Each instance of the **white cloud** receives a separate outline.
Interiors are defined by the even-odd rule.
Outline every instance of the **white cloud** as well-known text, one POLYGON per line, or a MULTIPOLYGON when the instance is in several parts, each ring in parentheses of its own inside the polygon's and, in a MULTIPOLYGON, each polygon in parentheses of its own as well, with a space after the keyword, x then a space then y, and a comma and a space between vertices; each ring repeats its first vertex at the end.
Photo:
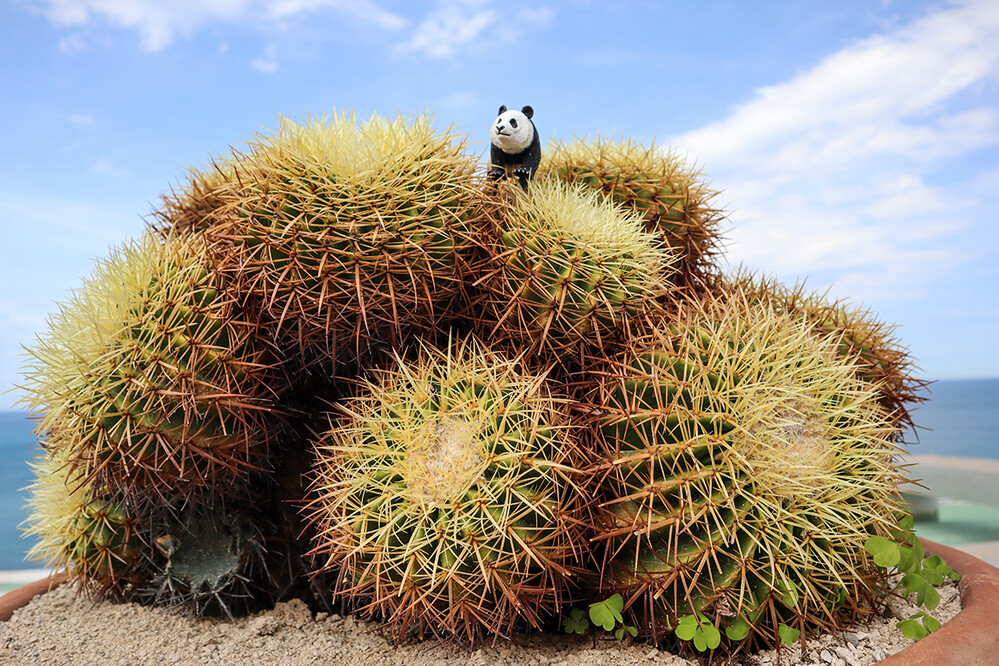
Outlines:
POLYGON ((973 152, 999 147, 999 107, 994 92, 999 79, 999 3, 982 0, 949 6, 895 30, 860 41, 828 57, 789 81, 763 88, 723 120, 672 139, 672 145, 694 157, 726 192, 733 224, 728 243, 729 260, 789 277, 811 275, 867 299, 917 297, 922 286, 963 259, 957 243, 968 219, 981 212, 982 203, 964 187, 961 194, 933 181, 955 161, 966 161, 973 152))
POLYGON ((112 160, 108 158, 100 158, 91 166, 90 171, 93 173, 101 175, 112 175, 118 172, 117 171, 112 160))
POLYGON ((94 116, 87 114, 72 114, 69 119, 70 123, 77 126, 86 127, 94 126, 95 120, 94 116))
POLYGON ((58 43, 58 47, 61 52, 68 54, 74 54, 86 52, 88 48, 87 44, 84 38, 80 34, 76 34, 60 39, 58 43))
POLYGON ((358 18, 386 30, 400 30, 407 25, 406 19, 394 13, 379 7, 376 3, 365 0, 270 0, 266 3, 269 14, 276 18, 282 18, 301 13, 332 10, 358 18))
POLYGON ((511 43, 518 40, 529 29, 547 25, 552 20, 553 12, 546 8, 512 10, 504 5, 500 11, 493 9, 491 0, 438 0, 435 8, 415 28, 409 39, 396 48, 396 53, 403 56, 415 54, 434 60, 443 60, 453 58, 461 52, 474 51, 494 42, 511 43))
POLYGON ((269 74, 276 72, 279 66, 276 57, 276 45, 271 44, 266 47, 264 54, 258 57, 251 62, 251 67, 255 70, 262 73, 269 74))
MULTIPOLYGON (((399 30, 407 24, 404 18, 380 7, 370 0, 27 0, 40 7, 48 20, 60 27, 87 26, 99 19, 104 20, 117 27, 138 30, 142 48, 153 53, 170 45, 180 36, 189 35, 204 24, 215 21, 257 20, 268 21, 313 12, 329 11, 361 19, 382 29, 399 30)), ((60 48, 68 53, 85 50, 86 44, 82 37, 78 34, 60 41, 60 48)))
MULTIPOLYGON (((21 0, 37 6, 53 24, 62 28, 77 28, 77 32, 60 40, 60 49, 67 53, 83 52, 88 48, 86 28, 103 21, 115 27, 139 31, 141 48, 151 52, 159 51, 211 22, 244 22, 260 25, 276 25, 297 17, 322 14, 334 14, 354 19, 379 30, 405 35, 394 51, 399 56, 419 55, 434 60, 445 60, 470 51, 481 50, 489 45, 513 43, 521 39, 525 32, 551 24, 555 12, 546 7, 494 8, 494 0, 438 0, 426 11, 424 3, 412 3, 406 8, 410 12, 420 13, 423 17, 413 20, 383 7, 379 0, 21 0)), ((254 67, 262 71, 273 71, 275 65, 271 60, 264 59, 254 62, 254 67)))
POLYGON ((445 0, 438 2, 436 9, 427 16, 417 27, 409 39, 396 50, 401 54, 418 53, 432 59, 446 59, 454 56, 459 48, 466 46, 478 39, 484 30, 500 18, 500 13, 487 8, 489 3, 481 0, 445 0))

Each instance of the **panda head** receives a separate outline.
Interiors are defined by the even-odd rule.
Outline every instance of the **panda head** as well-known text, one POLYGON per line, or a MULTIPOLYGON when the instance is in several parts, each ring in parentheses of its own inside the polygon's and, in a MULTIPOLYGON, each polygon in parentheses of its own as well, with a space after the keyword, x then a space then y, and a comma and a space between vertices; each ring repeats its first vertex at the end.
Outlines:
POLYGON ((498 116, 492 125, 490 133, 491 143, 507 154, 516 154, 524 151, 531 145, 535 135, 535 129, 532 121, 533 111, 532 106, 524 106, 521 111, 507 109, 505 105, 499 108, 498 116))

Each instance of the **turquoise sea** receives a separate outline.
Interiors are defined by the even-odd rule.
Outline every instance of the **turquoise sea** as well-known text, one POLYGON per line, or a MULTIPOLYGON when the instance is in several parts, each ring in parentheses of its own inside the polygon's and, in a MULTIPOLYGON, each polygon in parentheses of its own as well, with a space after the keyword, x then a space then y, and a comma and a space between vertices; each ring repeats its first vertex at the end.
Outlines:
MULTIPOLYGON (((909 451, 913 454, 931 453, 957 456, 999 459, 999 431, 996 426, 999 415, 999 379, 942 381, 931 384, 928 402, 922 404, 914 413, 914 419, 920 428, 915 435, 908 433, 909 451)), ((21 537, 18 525, 26 518, 24 489, 32 478, 29 464, 35 454, 37 444, 31 433, 33 426, 24 412, 0 412, 0 570, 31 568, 36 565, 24 561, 24 555, 31 542, 21 537)))
POLYGON ((24 562, 24 555, 31 542, 22 538, 18 526, 26 518, 24 489, 33 477, 29 464, 37 451, 37 443, 32 434, 33 425, 25 412, 0 411, 0 570, 23 569, 38 566, 24 562))

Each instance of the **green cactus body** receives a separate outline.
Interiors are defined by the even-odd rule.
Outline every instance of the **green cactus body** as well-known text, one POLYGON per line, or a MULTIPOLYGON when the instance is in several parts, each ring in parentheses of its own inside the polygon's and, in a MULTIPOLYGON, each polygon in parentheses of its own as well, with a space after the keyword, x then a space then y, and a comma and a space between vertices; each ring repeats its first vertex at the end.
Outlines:
POLYGON ((150 577, 137 591, 138 599, 167 607, 182 608, 196 615, 213 615, 224 613, 231 618, 257 608, 262 601, 270 601, 270 578, 264 563, 266 555, 261 525, 267 524, 252 509, 189 504, 178 513, 164 512, 157 527, 149 527, 149 539, 156 553, 149 552, 149 561, 153 563, 150 577))
POLYGON ((34 478, 29 487, 29 515, 24 528, 26 535, 36 537, 37 541, 28 552, 28 559, 54 570, 64 570, 87 587, 100 593, 117 597, 136 576, 137 566, 140 560, 140 543, 136 530, 137 522, 124 499, 107 493, 96 492, 94 486, 66 464, 64 455, 46 455, 33 465, 34 478))
POLYGON ((503 337, 558 359, 587 347, 603 348, 627 329, 635 317, 658 310, 671 285, 667 279, 674 256, 660 247, 654 236, 643 231, 640 220, 586 190, 551 178, 534 180, 527 192, 516 195, 514 203, 501 212, 496 246, 491 250, 495 268, 485 280, 495 329, 503 337))
POLYGON ((331 429, 320 443, 312 512, 317 557, 327 570, 340 572, 339 592, 362 602, 363 613, 382 618, 398 638, 413 632, 475 639, 484 633, 505 636, 522 620, 538 628, 543 617, 557 611, 584 545, 574 513, 579 503, 574 477, 579 454, 567 431, 562 406, 546 394, 542 378, 520 375, 513 363, 486 351, 475 340, 454 346, 449 353, 425 351, 416 364, 398 360, 399 366, 345 407, 346 418, 331 429))
POLYGON ((404 332, 430 330, 443 315, 462 287, 476 203, 476 166, 456 134, 436 132, 428 117, 386 119, 376 116, 359 125, 353 115, 337 115, 328 120, 312 120, 299 124, 284 119, 277 133, 251 144, 248 154, 239 156, 239 179, 225 196, 227 203, 217 214, 218 222, 206 230, 220 269, 238 290, 262 301, 272 317, 300 343, 327 347, 347 339, 360 352, 387 339, 402 340, 404 332))
POLYGON ((558 142, 547 148, 538 173, 556 176, 570 183, 578 183, 601 192, 623 207, 638 214, 644 221, 647 231, 659 234, 679 255, 676 281, 679 286, 702 287, 710 284, 717 272, 713 261, 720 242, 719 227, 723 214, 709 205, 717 193, 709 189, 699 178, 699 174, 686 165, 680 157, 652 146, 645 147, 633 142, 600 137, 593 140, 578 138, 566 143, 558 142))
POLYGON ((863 613, 864 600, 877 595, 881 581, 863 546, 869 535, 889 535, 899 503, 898 487, 903 478, 892 458, 902 451, 892 443, 894 430, 878 408, 876 392, 855 379, 853 364, 837 357, 834 340, 819 338, 799 320, 740 299, 724 299, 699 312, 690 306, 677 321, 634 338, 627 351, 604 366, 590 405, 605 460, 594 473, 602 509, 597 539, 606 543, 607 586, 631 601, 631 612, 652 636, 661 637, 681 617, 698 611, 722 629, 742 620, 749 624, 754 642, 777 645, 779 624, 805 630, 828 629, 863 613))
POLYGON ((28 489, 30 513, 23 531, 37 539, 27 557, 53 570, 64 570, 88 592, 97 597, 132 600, 163 606, 182 608, 196 615, 244 613, 271 598, 270 580, 263 562, 265 553, 260 525, 268 524, 250 512, 188 502, 180 511, 166 504, 145 503, 141 508, 119 493, 102 492, 66 463, 60 452, 46 456, 34 465, 35 477, 28 489))
POLYGON ((34 363, 27 373, 26 402, 36 411, 45 412, 38 428, 52 450, 63 451, 67 462, 103 487, 143 496, 177 497, 200 493, 239 491, 234 481, 264 464, 277 417, 271 405, 282 389, 281 376, 272 369, 273 357, 258 324, 217 289, 203 263, 198 241, 175 235, 163 242, 150 234, 113 252, 51 322, 49 330, 29 352, 34 363))
POLYGON ((778 311, 799 317, 811 325, 819 336, 834 336, 838 338, 837 349, 840 355, 855 361, 857 377, 878 389, 880 403, 889 415, 893 423, 901 427, 914 426, 908 406, 924 401, 925 397, 919 394, 928 385, 913 376, 914 364, 907 351, 899 342, 894 333, 894 327, 879 321, 874 313, 843 301, 830 301, 824 294, 806 291, 804 282, 789 287, 773 279, 740 270, 735 275, 725 278, 725 289, 742 293, 749 301, 764 303, 778 311))

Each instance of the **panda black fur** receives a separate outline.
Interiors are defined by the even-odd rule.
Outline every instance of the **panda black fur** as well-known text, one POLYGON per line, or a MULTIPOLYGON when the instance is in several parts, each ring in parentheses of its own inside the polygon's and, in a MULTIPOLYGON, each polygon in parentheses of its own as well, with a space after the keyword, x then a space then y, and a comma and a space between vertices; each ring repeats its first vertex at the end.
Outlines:
POLYGON ((521 111, 510 110, 504 105, 499 108, 498 116, 490 129, 491 148, 489 178, 495 180, 511 175, 515 176, 522 187, 526 189, 528 180, 533 177, 539 166, 541 157, 540 139, 532 120, 533 112, 532 106, 524 106, 521 111))

